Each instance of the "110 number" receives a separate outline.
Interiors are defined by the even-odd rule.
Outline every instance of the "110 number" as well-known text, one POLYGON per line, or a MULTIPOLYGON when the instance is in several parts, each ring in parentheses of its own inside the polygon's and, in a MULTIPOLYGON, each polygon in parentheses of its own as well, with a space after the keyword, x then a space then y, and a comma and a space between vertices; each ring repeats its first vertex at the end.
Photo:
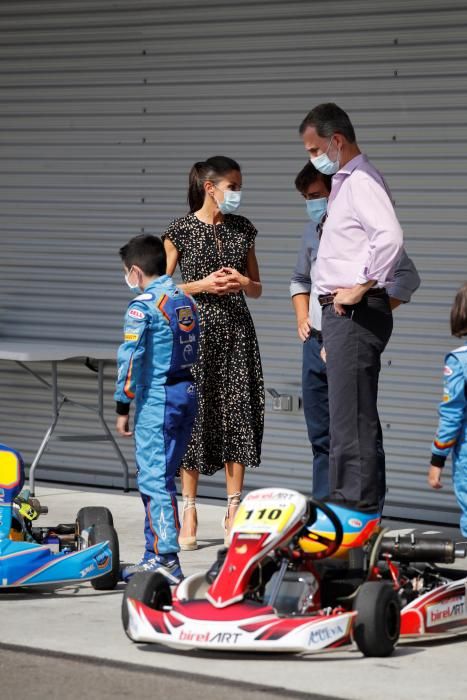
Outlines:
POLYGON ((282 513, 282 509, 277 508, 275 509, 266 509, 268 508, 257 511, 258 510, 247 510, 245 516, 245 520, 249 520, 254 513, 255 515, 255 520, 270 520, 274 521, 279 519, 282 513))

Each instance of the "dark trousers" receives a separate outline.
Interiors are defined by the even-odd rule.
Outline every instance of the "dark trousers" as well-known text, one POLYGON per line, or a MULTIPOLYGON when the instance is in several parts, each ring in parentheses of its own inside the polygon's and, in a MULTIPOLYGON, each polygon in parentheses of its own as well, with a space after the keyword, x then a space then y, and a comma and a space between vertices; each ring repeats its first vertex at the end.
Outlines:
POLYGON ((327 364, 330 425, 330 460, 329 465, 330 497, 333 502, 342 503, 364 510, 377 510, 380 504, 384 486, 378 463, 381 458, 378 454, 382 436, 377 407, 378 381, 381 364, 380 358, 392 333, 393 322, 388 296, 365 296, 359 304, 347 308, 344 316, 337 315, 332 304, 323 308, 323 333, 327 364))
MULTIPOLYGON (((302 395, 304 415, 309 439, 312 447, 313 459, 312 496, 320 501, 329 498, 329 464, 330 430, 327 367, 323 361, 320 354, 323 344, 318 338, 311 336, 303 345, 302 380, 302 395)), ((378 467, 378 486, 379 504, 382 512, 386 490, 385 473, 385 455, 384 451, 381 426, 378 419, 377 463, 378 467)))
POLYGON ((328 387, 326 365, 320 357, 322 342, 315 337, 310 337, 303 343, 302 383, 302 397, 304 414, 309 438, 313 453, 313 470, 312 493, 313 497, 320 500, 328 498, 329 494, 329 420, 328 387))

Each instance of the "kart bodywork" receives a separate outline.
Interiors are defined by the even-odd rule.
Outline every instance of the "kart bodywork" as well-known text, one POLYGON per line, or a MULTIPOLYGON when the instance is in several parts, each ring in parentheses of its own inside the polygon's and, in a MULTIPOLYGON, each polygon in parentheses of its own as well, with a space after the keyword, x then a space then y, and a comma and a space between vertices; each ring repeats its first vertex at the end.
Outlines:
POLYGON ((450 540, 432 537, 418 538, 412 535, 401 538, 383 538, 379 550, 380 557, 379 570, 383 575, 390 576, 401 600, 401 638, 405 639, 454 635, 467 632, 467 569, 458 570, 452 567, 457 558, 465 558, 466 554, 465 543, 457 544, 450 540))
MULTIPOLYGON (((227 552, 221 552, 219 560, 207 574, 196 574, 179 583, 171 597, 166 584, 158 575, 133 577, 128 586, 122 609, 123 623, 128 636, 134 641, 160 643, 175 647, 246 651, 295 652, 313 652, 346 644, 353 639, 358 610, 350 600, 344 606, 336 600, 323 602, 317 564, 327 556, 339 552, 344 539, 344 530, 335 513, 324 504, 312 503, 299 493, 286 489, 262 489, 251 493, 243 501, 236 515, 231 544, 227 552), (317 551, 305 554, 298 545, 300 537, 309 535, 307 525, 316 521, 319 510, 332 534, 313 531, 312 545, 316 545, 317 551)), ((399 606, 387 584, 376 583, 378 600, 383 593, 379 624, 385 625, 386 633, 384 654, 391 652, 397 640, 399 627, 399 606)), ((359 515, 367 524, 372 519, 377 523, 379 518, 359 515)), ((357 527, 357 538, 363 528, 357 527)))
MULTIPOLYGON (((102 586, 96 583, 95 587, 112 587, 117 583, 115 555, 118 559, 118 540, 115 532, 109 522, 104 525, 100 524, 80 531, 75 523, 54 527, 33 527, 32 522, 36 520, 40 513, 48 511, 35 499, 29 499, 28 491, 20 494, 24 481, 24 465, 20 453, 0 444, 0 589, 37 585, 53 587, 71 582, 99 579, 102 586), (110 533, 110 540, 98 541, 99 527, 101 532, 110 533)), ((97 508, 88 510, 105 511, 97 508)))
POLYGON ((162 644, 173 648, 274 652, 313 652, 335 648, 354 641, 366 656, 386 656, 392 652, 399 637, 460 630, 465 627, 466 572, 438 569, 434 562, 451 563, 459 556, 465 556, 465 549, 447 540, 402 538, 391 538, 379 526, 379 515, 363 513, 306 499, 302 494, 286 489, 262 489, 248 494, 237 512, 229 549, 220 551, 216 562, 207 573, 194 574, 181 582, 172 592, 161 574, 137 574, 129 582, 122 605, 122 620, 125 631, 132 641, 162 644), (423 566, 412 564, 423 559, 423 566))

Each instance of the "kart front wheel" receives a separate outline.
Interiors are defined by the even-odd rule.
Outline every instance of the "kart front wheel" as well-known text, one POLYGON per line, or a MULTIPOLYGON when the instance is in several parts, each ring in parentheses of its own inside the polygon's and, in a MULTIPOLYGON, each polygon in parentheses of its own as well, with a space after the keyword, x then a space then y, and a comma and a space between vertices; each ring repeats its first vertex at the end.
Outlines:
POLYGON ((92 545, 107 541, 112 555, 112 567, 110 571, 102 576, 92 579, 91 584, 95 590, 110 590, 114 589, 119 581, 120 576, 119 545, 118 536, 113 526, 104 523, 96 525, 91 528, 89 536, 89 545, 92 545))
POLYGON ((128 603, 129 599, 135 600, 155 610, 163 610, 164 607, 172 605, 172 596, 169 583, 163 575, 157 572, 138 572, 131 577, 127 585, 122 602, 122 607, 121 614, 123 627, 127 636, 131 639, 129 631, 129 618, 128 603))
POLYGON ((391 654, 398 640, 400 631, 400 604, 398 595, 389 583, 377 582, 366 582, 360 587, 354 603, 354 608, 357 612, 354 628, 354 639, 359 649, 365 656, 374 657, 384 657, 391 654))

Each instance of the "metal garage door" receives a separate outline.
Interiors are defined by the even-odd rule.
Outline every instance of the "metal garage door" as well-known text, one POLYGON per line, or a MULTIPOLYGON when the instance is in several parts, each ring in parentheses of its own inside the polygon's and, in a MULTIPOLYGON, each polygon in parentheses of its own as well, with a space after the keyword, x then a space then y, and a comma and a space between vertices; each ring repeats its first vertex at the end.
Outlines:
MULTIPOLYGON (((0 7, 1 276, 0 331, 3 337, 105 341, 116 346, 127 296, 117 256, 119 246, 138 231, 161 233, 171 219, 184 214, 187 173, 192 162, 220 152, 241 161, 245 178, 245 204, 242 210, 259 227, 258 253, 264 285, 263 298, 251 304, 260 340, 267 386, 299 397, 300 351, 288 296, 288 281, 306 212, 293 188, 293 178, 305 161, 296 128, 307 111, 319 101, 334 100, 350 112, 361 146, 387 176, 406 235, 406 246, 420 269, 424 284, 412 304, 397 311, 396 331, 385 355, 381 389, 381 408, 389 470, 388 513, 454 522, 458 516, 450 487, 434 495, 424 484, 440 391, 442 356, 453 344, 446 319, 453 294, 466 276, 466 142, 467 8, 463 0, 449 0, 441 6, 434 0, 353 0, 237 1, 215 0, 2 0, 0 7)), ((282 483, 307 491, 310 485, 310 452, 301 412, 273 414, 268 404, 262 468, 247 479, 248 486, 282 483)), ((10 363, 0 363, 2 440, 22 450, 29 461, 48 422, 48 395, 10 363)), ((109 446, 54 443, 44 459, 43 476, 87 483, 120 484, 118 465, 109 446)), ((84 401, 94 377, 72 362, 62 367, 66 389, 84 401)), ((76 429, 83 417, 70 411, 67 429, 76 429)), ((112 419, 111 386, 112 368, 108 368, 108 415, 112 419)), ((222 479, 203 481, 206 491, 220 488, 222 479)))

